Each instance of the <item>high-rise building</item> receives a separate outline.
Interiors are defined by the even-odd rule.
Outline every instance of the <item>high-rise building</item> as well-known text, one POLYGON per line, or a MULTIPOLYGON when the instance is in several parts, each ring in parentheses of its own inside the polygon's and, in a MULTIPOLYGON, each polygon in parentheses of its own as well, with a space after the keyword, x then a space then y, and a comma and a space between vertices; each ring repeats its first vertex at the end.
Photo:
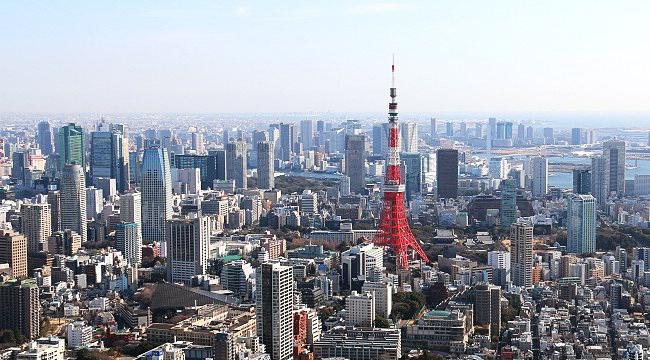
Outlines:
POLYGON ((195 214, 191 214, 187 217, 170 219, 166 221, 166 238, 168 273, 168 280, 171 282, 188 282, 193 276, 206 274, 208 265, 209 251, 209 220, 207 217, 195 214))
POLYGON ((75 164, 80 165, 85 168, 84 130, 79 126, 71 123, 59 129, 56 149, 59 157, 59 169, 63 169, 66 164, 75 164))
POLYGON ((257 171, 257 187, 260 189, 271 189, 275 187, 274 179, 275 181, 274 168, 274 147, 273 142, 265 141, 256 143, 258 156, 257 171))
POLYGON ((82 239, 82 243, 86 241, 87 237, 87 221, 85 173, 81 165, 75 164, 67 164, 63 169, 61 180, 61 210, 61 228, 65 230, 69 229, 81 235, 82 239))
POLYGON ((287 360, 292 359, 293 335, 293 307, 294 303, 293 290, 293 268, 289 266, 284 266, 274 262, 267 262, 260 265, 257 271, 256 288, 256 327, 257 335, 265 346, 266 352, 270 354, 272 360, 287 360))
POLYGON ((392 303, 393 285, 388 282, 374 282, 365 280, 363 284, 361 289, 362 293, 368 292, 372 294, 374 299, 375 306, 375 310, 377 315, 385 318, 389 318, 392 308, 392 303))
POLYGON ((88 221, 93 219, 97 220, 98 214, 102 212, 104 203, 103 200, 103 190, 94 187, 86 188, 86 216, 88 221))
POLYGON ((26 175, 28 171, 29 163, 29 156, 27 151, 16 151, 11 155, 12 162, 11 177, 16 180, 22 185, 26 185, 26 175))
POLYGON ((90 176, 93 181, 98 178, 111 178, 116 180, 118 190, 123 191, 129 188, 129 183, 128 164, 129 160, 127 139, 125 139, 122 132, 116 130, 114 131, 99 131, 91 133, 90 172, 90 176))
POLYGON ((568 199, 567 216, 567 251, 573 253, 593 253, 596 249, 596 226, 597 228, 595 198, 591 195, 573 195, 568 199))
POLYGON ((553 128, 548 127, 543 129, 543 133, 544 141, 545 144, 551 144, 551 145, 555 143, 554 130, 553 128))
POLYGON ((360 294, 353 290, 350 295, 346 297, 346 325, 360 327, 374 327, 376 315, 375 302, 374 294, 369 292, 360 294))
POLYGON ((511 270, 511 280, 515 286, 529 287, 533 285, 532 278, 533 256, 533 226, 527 223, 516 223, 511 226, 511 232, 510 236, 511 246, 511 258, 510 262, 511 270))
POLYGON ((226 144, 226 152, 227 180, 235 180, 235 187, 242 189, 247 189, 247 144, 243 141, 237 141, 226 144))
POLYGON ((115 227, 115 233, 116 249, 122 252, 123 255, 129 264, 136 265, 141 263, 142 259, 142 240, 140 236, 139 228, 138 224, 131 222, 120 222, 115 227))
POLYGON ((483 136, 483 127, 481 123, 476 123, 475 126, 475 135, 474 135, 476 138, 481 139, 483 136))
MULTIPOLYGON (((27 255, 27 239, 21 234, 10 231, 0 230, 0 264, 8 264, 11 269, 11 275, 15 278, 25 278, 28 276, 27 255)), ((0 303, 4 302, 3 299, 0 303)))
POLYGON ((501 302, 502 292, 500 287, 488 284, 479 284, 474 288, 475 296, 475 306, 474 311, 475 319, 474 323, 478 325, 490 325, 490 336, 499 336, 501 331, 501 302))
POLYGON ((314 136, 313 131, 313 121, 308 119, 309 120, 302 120, 300 123, 300 140, 303 145, 303 149, 306 151, 312 149, 314 136))
POLYGON ((301 214, 313 214, 318 212, 318 201, 317 194, 308 189, 305 189, 302 194, 300 198, 300 208, 301 214))
POLYGON ((423 155, 419 153, 402 153, 400 156, 402 162, 404 178, 406 199, 409 200, 414 195, 421 194, 424 181, 423 163, 424 159, 423 155))
POLYGON ((618 196, 623 196, 625 189, 625 176, 626 146, 624 141, 620 140, 610 140, 603 143, 603 156, 605 157, 606 165, 605 169, 608 187, 607 188, 607 194, 609 195, 614 193, 618 196))
POLYGON ((532 193, 533 197, 537 198, 541 198, 545 197, 548 192, 548 160, 543 157, 534 157, 531 159, 532 173, 532 193))
POLYGON ((583 129, 579 128, 572 128, 571 133, 571 145, 581 145, 582 143, 582 137, 583 129))
POLYGON ((10 330, 29 339, 34 339, 39 337, 40 331, 40 319, 41 305, 39 301, 39 290, 37 282, 32 279, 18 281, 16 280, 0 283, 0 311, 0 329, 5 330, 10 330))
POLYGON ((381 156, 385 155, 386 149, 384 149, 384 144, 387 142, 384 140, 385 134, 384 128, 384 124, 373 124, 372 147, 372 154, 376 156, 381 156))
POLYGON ((51 222, 51 232, 57 231, 61 231, 61 213, 60 190, 49 190, 47 196, 47 202, 50 206, 51 222))
POLYGON ((205 147, 203 137, 203 133, 199 132, 193 132, 191 135, 191 146, 197 155, 203 155, 205 152, 205 147))
POLYGON ((232 291, 234 296, 243 299, 248 299, 251 294, 255 271, 251 265, 251 264, 243 260, 237 260, 226 263, 223 267, 220 277, 221 284, 223 288, 232 291))
POLYGON ((280 160, 287 161, 291 160, 291 155, 297 142, 298 138, 296 129, 293 124, 286 124, 282 123, 279 125, 280 129, 280 160))
POLYGON ((138 226, 137 233, 141 243, 142 239, 142 198, 141 193, 137 192, 130 192, 121 195, 119 200, 120 210, 120 221, 127 223, 134 223, 138 226))
POLYGON ((438 198, 456 198, 458 195, 458 150, 452 149, 438 149, 436 155, 436 167, 437 189, 437 194, 438 198))
POLYGON ((43 250, 48 238, 52 233, 50 204, 46 203, 30 203, 28 204, 23 204, 20 209, 21 227, 21 233, 24 234, 27 239, 27 246, 29 253, 38 252, 43 250))
POLYGON ((523 123, 519 123, 518 125, 517 132, 517 138, 520 143, 524 143, 525 141, 526 135, 526 131, 525 126, 523 123))
POLYGON ((215 179, 226 180, 226 159, 224 150, 211 150, 208 155, 203 155, 183 154, 174 156, 174 167, 178 169, 191 169, 198 168, 200 171, 200 175, 201 189, 205 190, 212 187, 215 179))
POLYGON ((609 195, 608 190, 608 185, 609 181, 607 174, 607 162, 605 156, 597 156, 592 158, 591 173, 591 193, 595 198, 597 202, 599 207, 603 207, 606 203, 609 195))
POLYGON ((48 156, 54 153, 53 135, 51 127, 49 121, 41 121, 38 125, 37 135, 38 141, 38 145, 42 152, 42 154, 48 156))
POLYGON ((446 136, 450 138, 454 136, 454 127, 452 122, 447 122, 446 125, 446 136))
POLYGON ((573 169, 573 193, 578 194, 590 194, 592 190, 591 182, 592 176, 590 170, 586 169, 573 169))
POLYGON ((401 130, 401 143, 403 152, 412 153, 416 153, 418 150, 418 139, 419 141, 417 123, 411 122, 403 123, 400 125, 401 130))
POLYGON ((512 224, 516 222, 517 218, 517 206, 516 202, 517 194, 517 181, 512 179, 506 179, 501 182, 501 201, 500 218, 501 226, 509 228, 512 224))
POLYGON ((365 179, 366 175, 365 160, 365 135, 346 135, 345 146, 345 173, 350 179, 350 190, 355 193, 360 194, 365 188, 365 179))
POLYGON ((435 138, 437 137, 437 119, 435 118, 431 118, 430 121, 430 132, 432 137, 435 138))
POLYGON ((489 174, 492 179, 505 179, 508 174, 508 164, 505 158, 499 157, 492 157, 489 162, 489 174))
POLYGON ((169 158, 166 150, 155 148, 145 149, 143 159, 141 175, 142 177, 141 185, 142 221, 142 239, 146 242, 163 242, 165 239, 165 222, 172 217, 172 189, 169 158))

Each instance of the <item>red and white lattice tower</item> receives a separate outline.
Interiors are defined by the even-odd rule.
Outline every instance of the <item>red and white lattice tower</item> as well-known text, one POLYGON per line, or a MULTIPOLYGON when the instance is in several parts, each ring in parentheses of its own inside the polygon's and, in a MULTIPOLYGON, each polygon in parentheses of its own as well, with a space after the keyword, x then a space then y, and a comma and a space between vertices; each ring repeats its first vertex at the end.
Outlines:
POLYGON ((384 199, 382 211, 380 217, 379 232, 374 239, 375 245, 389 247, 396 256, 396 264, 398 269, 408 269, 409 263, 409 249, 414 250, 423 262, 429 262, 426 254, 417 242, 410 228, 406 214, 405 201, 405 186, 402 181, 399 151, 399 132, 395 80, 395 66, 393 60, 392 71, 392 85, 390 89, 389 118, 388 116, 389 125, 388 144, 389 150, 387 159, 386 173, 383 187, 384 199))

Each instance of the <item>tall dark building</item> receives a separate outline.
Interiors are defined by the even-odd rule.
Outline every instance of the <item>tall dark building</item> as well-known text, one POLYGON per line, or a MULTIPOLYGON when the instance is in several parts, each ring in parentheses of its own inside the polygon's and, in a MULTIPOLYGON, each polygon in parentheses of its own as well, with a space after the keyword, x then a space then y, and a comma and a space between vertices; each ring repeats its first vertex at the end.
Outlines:
POLYGON ((292 152, 295 152, 295 147, 298 142, 298 134, 295 125, 291 124, 280 124, 280 143, 281 151, 280 155, 281 160, 287 161, 291 160, 291 156, 292 152))
POLYGON ((19 281, 15 280, 5 282, 0 284, 0 329, 5 330, 12 330, 27 338, 32 339, 38 338, 40 333, 40 315, 39 290, 35 280, 31 279, 19 281))
POLYGON ((59 169, 63 169, 66 164, 77 164, 85 168, 85 150, 84 145, 85 143, 84 132, 81 126, 75 125, 73 122, 59 129, 58 135, 57 148, 57 153, 59 157, 59 169))
POLYGON ((399 156, 401 157, 403 169, 406 199, 409 200, 414 195, 421 194, 423 181, 423 156, 419 153, 403 153, 399 156))
POLYGON ((50 155, 54 152, 53 135, 51 127, 49 121, 43 121, 38 124, 38 134, 37 136, 39 148, 40 148, 43 155, 50 155))
POLYGON ((119 191, 124 191, 128 189, 129 185, 128 162, 128 151, 125 142, 126 140, 120 131, 95 131, 91 135, 90 170, 91 178, 94 182, 98 178, 109 178, 116 179, 116 183, 119 191))
POLYGON ((437 194, 438 198, 456 198, 458 194, 458 150, 452 149, 439 149, 437 152, 436 166, 437 182, 437 194))
POLYGON ((365 167, 365 135, 346 135, 345 148, 345 173, 350 179, 350 190, 358 194, 362 192, 365 188, 365 178, 366 174, 365 167))
POLYGON ((512 179, 506 179, 501 182, 501 203, 500 216, 501 226, 505 228, 509 228, 512 224, 516 222, 517 218, 517 181, 512 179))
POLYGON ((571 133, 571 145, 580 145, 582 142, 582 129, 580 128, 572 128, 571 133))
POLYGON ((584 169, 573 170, 573 192, 576 194, 590 194, 592 190, 591 181, 591 171, 584 169))
POLYGON ((273 151, 274 147, 273 142, 265 141, 256 143, 258 156, 257 171, 257 187, 260 189, 270 189, 274 188, 274 160, 273 151))
POLYGON ((218 151, 210 151, 210 155, 175 155, 175 167, 179 169, 192 168, 200 168, 201 188, 205 190, 213 187, 213 181, 216 179, 225 180, 225 152, 221 151, 222 158, 220 160, 218 151))

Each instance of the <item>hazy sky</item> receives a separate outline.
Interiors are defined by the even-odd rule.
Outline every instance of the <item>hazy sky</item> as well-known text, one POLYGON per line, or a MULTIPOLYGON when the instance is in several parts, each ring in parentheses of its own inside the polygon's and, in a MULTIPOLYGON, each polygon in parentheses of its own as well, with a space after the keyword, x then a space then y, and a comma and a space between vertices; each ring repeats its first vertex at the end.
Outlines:
POLYGON ((382 112, 386 107, 391 53, 397 53, 398 91, 401 112, 468 111, 650 111, 650 1, 462 1, 278 1, 20 1, 0 0, 0 111, 43 112, 321 112, 382 112))

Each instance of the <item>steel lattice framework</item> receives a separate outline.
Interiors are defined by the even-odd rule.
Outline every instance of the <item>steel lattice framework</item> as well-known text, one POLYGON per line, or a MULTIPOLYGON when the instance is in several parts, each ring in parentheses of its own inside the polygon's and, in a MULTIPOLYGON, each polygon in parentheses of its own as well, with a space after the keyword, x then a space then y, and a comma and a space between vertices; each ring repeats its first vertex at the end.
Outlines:
POLYGON ((423 262, 429 262, 428 257, 416 240, 410 228, 406 214, 405 201, 405 186, 402 181, 399 151, 399 132, 395 80, 395 66, 393 61, 392 70, 392 85, 390 89, 389 118, 388 151, 386 173, 383 187, 384 199, 382 211, 380 216, 379 231, 374 240, 375 245, 389 247, 395 255, 397 267, 401 269, 408 269, 409 263, 408 254, 410 249, 415 251, 423 262))

